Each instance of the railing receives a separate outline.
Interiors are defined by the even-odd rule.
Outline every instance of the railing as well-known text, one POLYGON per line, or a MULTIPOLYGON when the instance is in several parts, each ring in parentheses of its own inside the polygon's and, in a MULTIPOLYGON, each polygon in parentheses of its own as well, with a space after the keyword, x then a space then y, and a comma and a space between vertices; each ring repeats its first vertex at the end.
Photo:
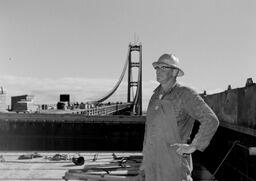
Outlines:
POLYGON ((115 103, 117 104, 113 104, 104 106, 97 106, 93 108, 86 109, 83 111, 81 111, 81 114, 90 115, 88 116, 101 115, 109 115, 114 113, 125 109, 131 106, 133 104, 131 103, 121 103, 123 104, 115 103))

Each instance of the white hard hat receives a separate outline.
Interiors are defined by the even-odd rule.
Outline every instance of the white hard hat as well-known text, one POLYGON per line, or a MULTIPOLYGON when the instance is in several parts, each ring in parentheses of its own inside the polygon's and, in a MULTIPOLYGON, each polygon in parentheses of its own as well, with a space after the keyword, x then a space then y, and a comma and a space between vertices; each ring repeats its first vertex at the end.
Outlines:
POLYGON ((161 55, 157 62, 153 62, 152 64, 154 68, 155 67, 159 65, 161 65, 175 68, 179 70, 178 76, 183 76, 184 74, 183 70, 181 69, 179 64, 179 60, 175 55, 171 54, 165 54, 161 55))

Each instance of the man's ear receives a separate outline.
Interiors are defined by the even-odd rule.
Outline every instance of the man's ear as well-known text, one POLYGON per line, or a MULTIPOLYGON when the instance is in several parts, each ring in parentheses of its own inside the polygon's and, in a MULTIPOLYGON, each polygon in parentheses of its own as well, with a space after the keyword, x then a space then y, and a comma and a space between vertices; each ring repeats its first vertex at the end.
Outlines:
POLYGON ((173 76, 176 77, 178 76, 179 70, 180 69, 173 69, 173 76))

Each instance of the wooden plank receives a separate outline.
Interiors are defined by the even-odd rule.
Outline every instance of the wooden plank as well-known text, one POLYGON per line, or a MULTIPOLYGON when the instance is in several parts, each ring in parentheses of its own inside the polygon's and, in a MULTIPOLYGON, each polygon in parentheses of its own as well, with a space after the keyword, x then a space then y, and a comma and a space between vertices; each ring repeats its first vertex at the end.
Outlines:
MULTIPOLYGON (((42 152, 38 153, 44 157, 40 158, 26 159, 20 160, 18 159, 20 155, 31 154, 28 152, 0 152, 1 157, 5 161, 0 162, 0 180, 7 180, 5 181, 12 180, 63 180, 63 177, 68 170, 80 170, 84 169, 84 166, 89 166, 94 167, 100 164, 105 164, 110 162, 113 158, 112 153, 106 153, 102 152, 97 154, 98 155, 96 161, 92 161, 96 154, 93 152, 86 152, 79 154, 85 158, 85 165, 77 166, 71 161, 72 156, 76 155, 76 152, 42 152), (68 154, 68 160, 52 161, 45 158, 51 157, 57 153, 60 154, 68 154)), ((115 153, 119 156, 126 156, 133 155, 139 153, 130 153, 115 153)), ((113 165, 117 165, 114 162, 113 165)), ((94 178, 93 176, 90 178, 94 178)))

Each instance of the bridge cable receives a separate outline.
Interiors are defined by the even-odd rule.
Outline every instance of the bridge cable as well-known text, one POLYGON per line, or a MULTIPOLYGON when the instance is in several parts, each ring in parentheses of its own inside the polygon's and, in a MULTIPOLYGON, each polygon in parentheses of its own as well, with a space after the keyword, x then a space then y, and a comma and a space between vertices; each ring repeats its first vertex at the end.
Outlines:
MULTIPOLYGON (((135 97, 134 96, 134 88, 132 86, 131 90, 133 101, 135 97)), ((133 83, 133 74, 131 74, 131 80, 133 83)))
POLYGON ((129 57, 130 48, 128 48, 128 52, 125 63, 123 70, 120 77, 118 81, 115 85, 112 90, 107 93, 106 95, 101 98, 97 99, 95 102, 99 103, 105 101, 107 99, 116 91, 120 84, 123 79, 124 76, 128 65, 129 60, 128 56, 129 57))

